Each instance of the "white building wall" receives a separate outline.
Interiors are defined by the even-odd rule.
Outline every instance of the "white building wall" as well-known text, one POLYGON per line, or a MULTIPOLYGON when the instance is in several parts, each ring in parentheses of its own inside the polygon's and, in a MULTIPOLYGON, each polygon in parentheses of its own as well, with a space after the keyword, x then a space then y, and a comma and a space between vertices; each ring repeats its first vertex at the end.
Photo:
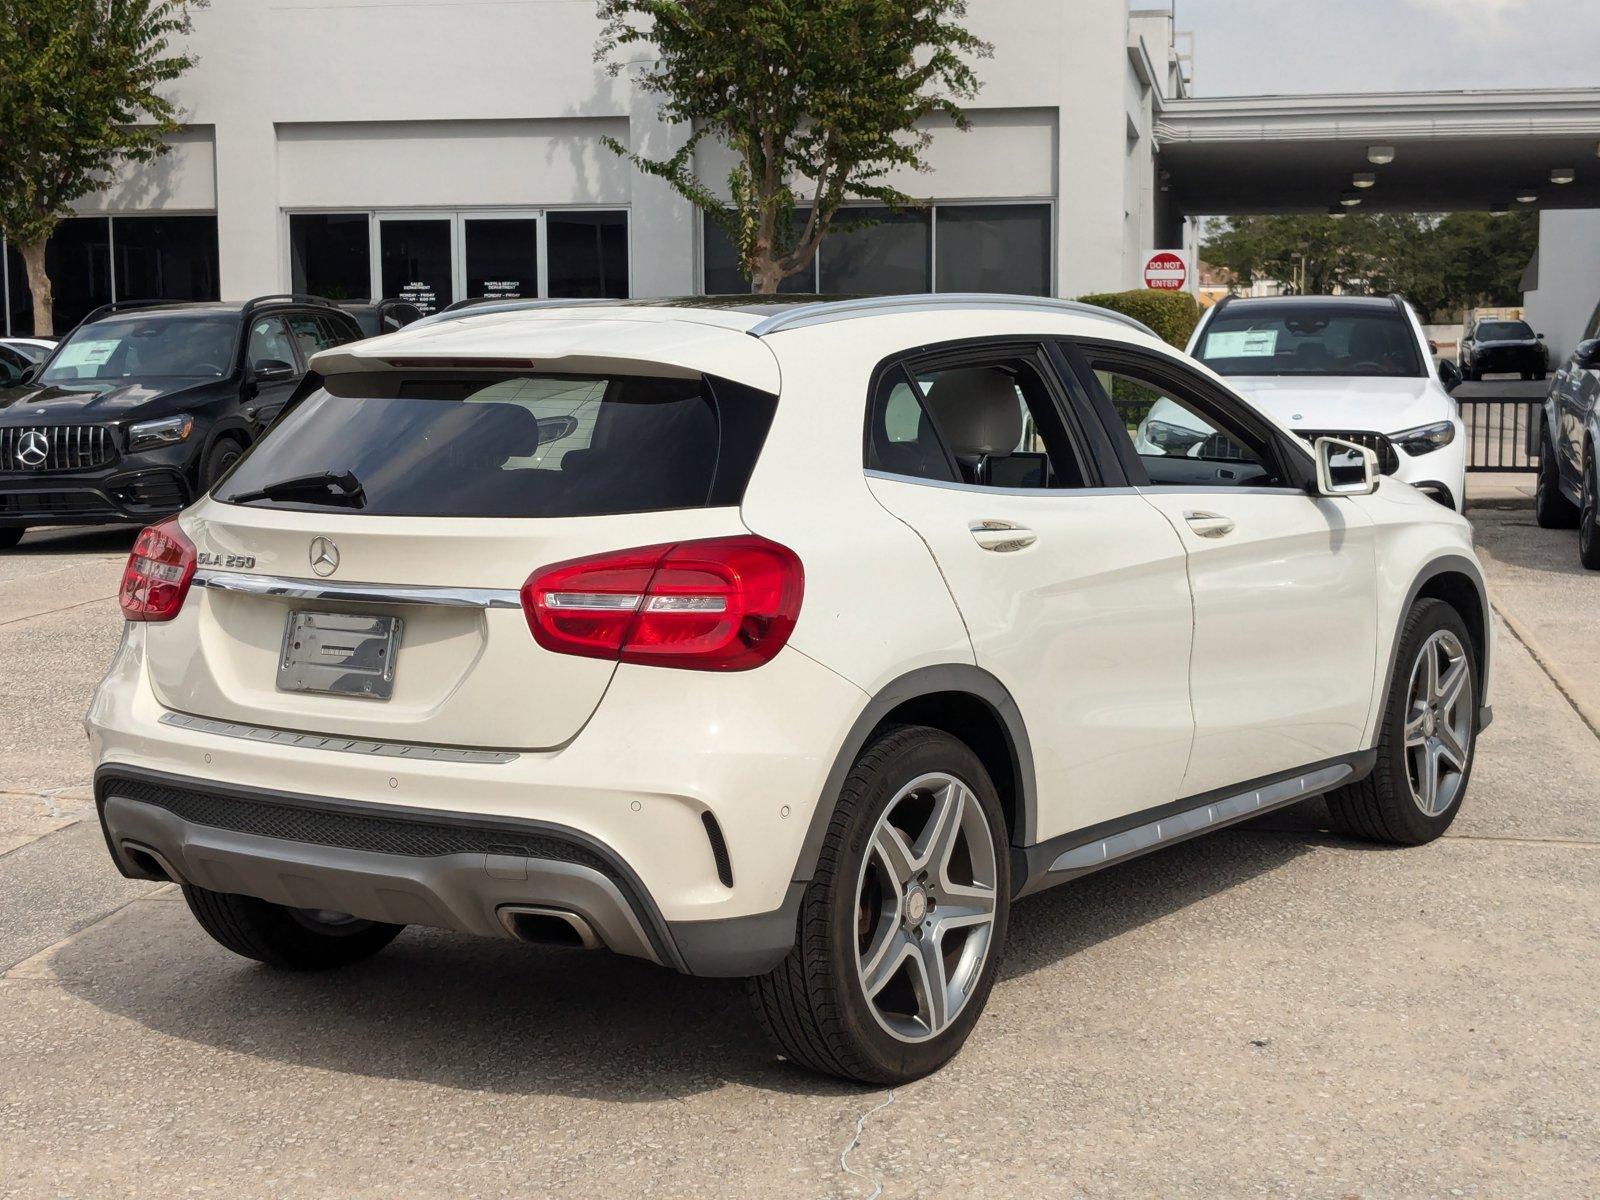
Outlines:
POLYGON ((1544 333, 1554 364, 1569 356, 1600 310, 1600 210, 1546 210, 1540 214, 1538 289, 1525 294, 1525 316, 1538 332, 1544 333))

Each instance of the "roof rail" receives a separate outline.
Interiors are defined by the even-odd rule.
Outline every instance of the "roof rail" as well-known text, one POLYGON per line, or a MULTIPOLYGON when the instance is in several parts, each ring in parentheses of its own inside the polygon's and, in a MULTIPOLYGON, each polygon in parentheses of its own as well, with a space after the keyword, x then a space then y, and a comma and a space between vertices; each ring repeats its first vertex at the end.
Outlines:
POLYGON ((76 325, 81 326, 117 312, 155 307, 182 306, 208 302, 202 301, 164 300, 149 299, 133 301, 118 301, 104 304, 90 311, 76 325))
POLYGON ((939 293, 875 297, 797 305, 764 319, 746 331, 752 336, 759 338, 781 331, 881 314, 944 310, 961 308, 994 311, 1042 311, 1108 319, 1153 337, 1157 336, 1149 327, 1127 315, 1081 302, 1054 298, 982 293, 939 293))
POLYGON ((256 308, 275 303, 308 303, 331 307, 337 307, 330 299, 314 294, 288 293, 270 294, 255 297, 245 302, 242 311, 247 314, 256 308))

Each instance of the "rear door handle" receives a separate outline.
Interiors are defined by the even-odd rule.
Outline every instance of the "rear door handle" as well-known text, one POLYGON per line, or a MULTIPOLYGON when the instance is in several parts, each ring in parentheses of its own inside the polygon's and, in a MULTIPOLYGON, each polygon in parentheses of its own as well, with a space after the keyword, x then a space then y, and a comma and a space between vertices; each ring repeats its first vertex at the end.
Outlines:
POLYGON ((1219 538, 1230 534, 1235 528, 1235 523, 1231 518, 1210 512, 1190 510, 1183 514, 1191 529, 1198 536, 1209 538, 1219 538))
POLYGON ((970 523, 969 529, 978 545, 986 550, 998 553, 1007 553, 1021 550, 1035 543, 1038 536, 1033 530, 1000 520, 980 520, 970 523))

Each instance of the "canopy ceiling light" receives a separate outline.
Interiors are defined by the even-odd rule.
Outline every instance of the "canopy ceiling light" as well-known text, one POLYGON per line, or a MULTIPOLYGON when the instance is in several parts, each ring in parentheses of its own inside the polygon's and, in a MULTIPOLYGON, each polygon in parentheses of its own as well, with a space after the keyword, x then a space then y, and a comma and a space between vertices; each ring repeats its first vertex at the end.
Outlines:
POLYGON ((1575 167, 1560 167, 1552 170, 1550 177, 1552 183, 1560 185, 1570 184, 1575 181, 1576 175, 1575 167))
POLYGON ((1510 211, 1510 205, 1506 204, 1497 204, 1491 206, 1489 211, 1493 215, 1504 215, 1510 211))
POLYGON ((1328 216, 1334 219, 1344 219, 1347 214, 1342 206, 1338 205, 1333 205, 1329 207, 1328 216))
POLYGON ((1362 200, 1361 196, 1353 191, 1342 193, 1340 200, 1340 204, 1348 208, 1352 208, 1361 204, 1362 200))
POLYGON ((1369 148, 1367 157, 1369 162, 1375 165, 1387 165, 1395 161, 1396 153, 1394 146, 1376 145, 1369 148))
POLYGON ((1356 189, 1369 189, 1376 185, 1377 177, 1375 173, 1367 172, 1357 173, 1353 176, 1353 184, 1356 189))
POLYGON ((1516 198, 1519 203, 1526 204, 1534 204, 1538 199, 1538 194, 1533 191, 1526 191, 1518 194, 1516 198))

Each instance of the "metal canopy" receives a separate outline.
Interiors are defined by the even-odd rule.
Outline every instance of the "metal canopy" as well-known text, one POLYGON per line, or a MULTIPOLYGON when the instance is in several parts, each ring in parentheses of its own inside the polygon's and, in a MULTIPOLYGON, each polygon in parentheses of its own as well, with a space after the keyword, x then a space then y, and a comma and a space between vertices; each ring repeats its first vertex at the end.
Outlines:
POLYGON ((1155 132, 1169 200, 1187 215, 1326 211, 1352 190, 1363 201, 1356 211, 1446 211, 1497 207, 1600 208, 1600 89, 1544 90, 1177 99, 1165 101, 1155 132), (1394 161, 1384 166, 1369 162, 1370 147, 1393 147, 1394 161), (1370 189, 1354 189, 1354 174, 1372 171, 1378 180, 1370 189), (1573 168, 1574 182, 1558 186, 1550 177, 1556 168, 1573 168), (1536 194, 1533 206, 1517 201, 1520 194, 1536 194))

